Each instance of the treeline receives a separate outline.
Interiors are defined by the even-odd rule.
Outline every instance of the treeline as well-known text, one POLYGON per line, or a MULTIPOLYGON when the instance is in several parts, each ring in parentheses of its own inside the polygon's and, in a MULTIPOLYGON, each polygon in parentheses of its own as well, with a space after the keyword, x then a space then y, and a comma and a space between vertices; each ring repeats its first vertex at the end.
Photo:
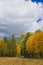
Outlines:
POLYGON ((43 32, 41 30, 37 30, 37 31, 34 32, 36 33, 26 32, 28 33, 23 33, 19 36, 21 37, 17 37, 14 35, 13 34, 11 38, 5 37, 2 39, 0 39, 0 57, 20 57, 33 58, 43 58, 43 32))

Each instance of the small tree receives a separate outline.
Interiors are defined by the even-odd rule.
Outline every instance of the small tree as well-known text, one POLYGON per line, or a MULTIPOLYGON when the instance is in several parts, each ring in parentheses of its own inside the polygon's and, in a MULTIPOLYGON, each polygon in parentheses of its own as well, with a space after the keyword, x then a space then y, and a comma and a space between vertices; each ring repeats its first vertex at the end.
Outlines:
POLYGON ((7 46, 4 42, 4 40, 0 40, 0 56, 7 56, 8 52, 8 50, 7 46))
POLYGON ((16 38, 13 34, 10 41, 10 47, 12 51, 12 56, 16 56, 17 51, 16 48, 17 39, 16 38))

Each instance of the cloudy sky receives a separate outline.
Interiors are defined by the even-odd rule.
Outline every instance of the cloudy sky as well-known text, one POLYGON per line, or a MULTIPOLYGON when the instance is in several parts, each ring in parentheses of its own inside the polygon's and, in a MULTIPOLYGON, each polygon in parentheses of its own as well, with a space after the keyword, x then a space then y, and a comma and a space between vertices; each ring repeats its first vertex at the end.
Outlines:
POLYGON ((0 38, 5 37, 3 36, 8 36, 9 37, 13 34, 17 35, 17 36, 24 32, 29 32, 27 31, 32 32, 33 32, 38 29, 41 29, 43 32, 43 1, 41 0, 0 0, 0 38))

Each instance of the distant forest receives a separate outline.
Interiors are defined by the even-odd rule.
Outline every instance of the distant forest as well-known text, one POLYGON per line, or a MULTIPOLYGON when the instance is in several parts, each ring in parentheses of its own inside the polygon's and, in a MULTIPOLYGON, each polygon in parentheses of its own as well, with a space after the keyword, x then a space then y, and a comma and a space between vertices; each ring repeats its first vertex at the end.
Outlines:
POLYGON ((2 39, 0 37, 0 57, 18 57, 31 58, 43 58, 43 31, 39 30, 37 30, 33 33, 31 32, 23 33, 18 37, 14 35, 11 36, 11 38, 5 37, 2 39))

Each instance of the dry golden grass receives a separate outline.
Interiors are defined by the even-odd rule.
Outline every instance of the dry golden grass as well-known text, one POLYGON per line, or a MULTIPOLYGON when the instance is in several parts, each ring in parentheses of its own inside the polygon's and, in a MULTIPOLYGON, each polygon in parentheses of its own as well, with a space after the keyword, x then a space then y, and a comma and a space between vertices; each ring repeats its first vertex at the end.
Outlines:
POLYGON ((12 57, 11 59, 11 57, 7 58, 9 57, 2 57, 4 58, 0 57, 0 65, 43 65, 43 59, 26 59, 16 58, 12 57))

